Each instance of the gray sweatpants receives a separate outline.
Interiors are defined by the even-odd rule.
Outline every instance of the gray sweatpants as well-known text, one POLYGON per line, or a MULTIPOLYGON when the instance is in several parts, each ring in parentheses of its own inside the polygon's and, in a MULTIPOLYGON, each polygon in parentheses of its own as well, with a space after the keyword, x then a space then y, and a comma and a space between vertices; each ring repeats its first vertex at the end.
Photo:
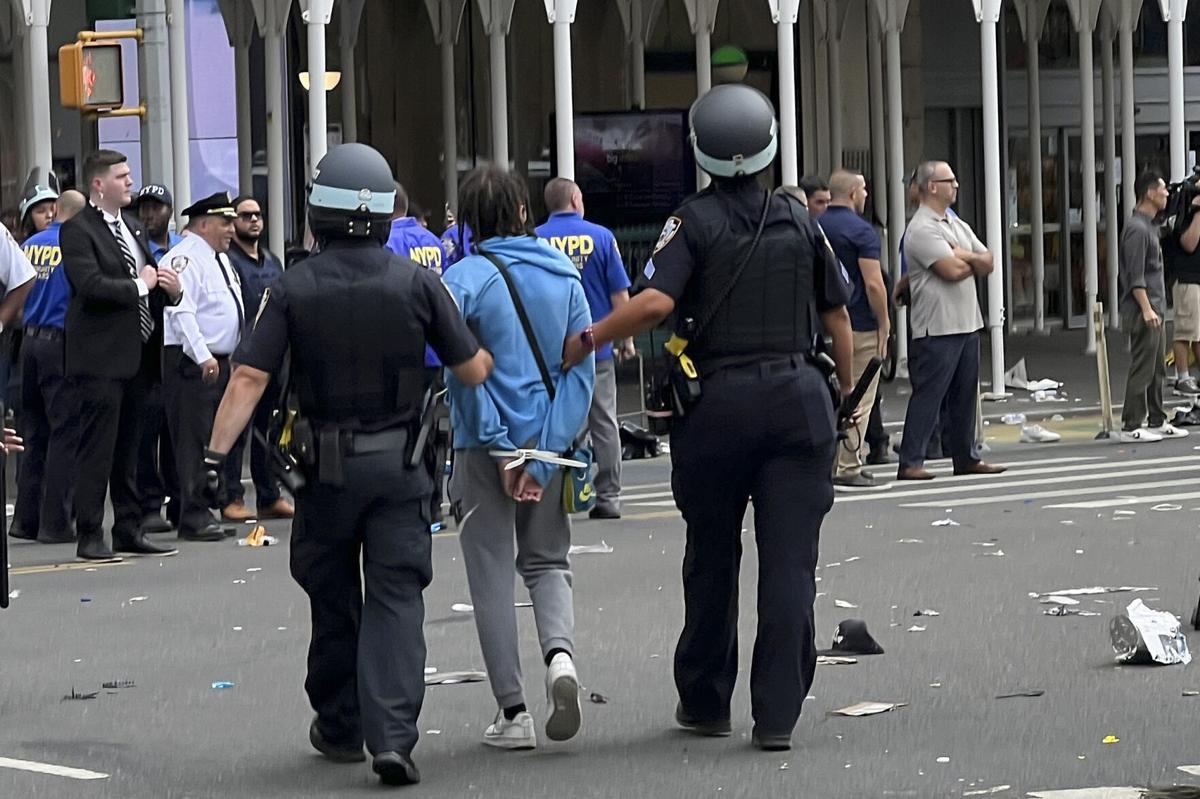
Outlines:
POLYGON ((619 497, 621 486, 622 451, 617 416, 617 389, 614 359, 596 360, 595 387, 587 421, 597 470, 594 481, 599 506, 619 511, 619 497))
POLYGON ((495 698, 502 709, 524 703, 515 602, 515 576, 519 572, 529 592, 543 656, 557 647, 573 654, 574 629, 572 575, 569 567, 570 523, 562 505, 562 474, 561 469, 546 488, 541 503, 517 503, 504 494, 496 459, 483 449, 456 450, 449 487, 452 500, 460 503, 465 520, 460 526, 459 535, 481 648, 495 698))

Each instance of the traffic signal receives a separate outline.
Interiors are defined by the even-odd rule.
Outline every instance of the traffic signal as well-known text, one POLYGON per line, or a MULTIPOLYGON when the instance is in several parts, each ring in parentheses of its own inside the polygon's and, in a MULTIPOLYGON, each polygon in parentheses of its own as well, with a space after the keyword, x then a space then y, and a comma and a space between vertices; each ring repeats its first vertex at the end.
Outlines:
POLYGON ((121 108, 124 104, 121 44, 116 41, 105 41, 91 42, 77 41, 59 48, 60 86, 61 103, 64 107, 85 110, 110 109, 121 108))

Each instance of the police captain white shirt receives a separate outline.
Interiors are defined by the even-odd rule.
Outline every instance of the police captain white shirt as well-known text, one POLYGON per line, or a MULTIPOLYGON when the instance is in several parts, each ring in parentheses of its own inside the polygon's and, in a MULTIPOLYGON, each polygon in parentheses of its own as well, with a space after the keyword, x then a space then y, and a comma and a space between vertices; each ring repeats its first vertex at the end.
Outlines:
POLYGON ((239 307, 241 300, 240 278, 225 254, 218 254, 200 235, 192 233, 162 256, 159 265, 174 269, 179 276, 184 295, 178 305, 164 308, 164 346, 182 346, 185 354, 198 365, 212 358, 232 355, 240 340, 239 307))
POLYGON ((6 227, 0 224, 0 285, 5 296, 34 278, 36 273, 32 265, 6 227))

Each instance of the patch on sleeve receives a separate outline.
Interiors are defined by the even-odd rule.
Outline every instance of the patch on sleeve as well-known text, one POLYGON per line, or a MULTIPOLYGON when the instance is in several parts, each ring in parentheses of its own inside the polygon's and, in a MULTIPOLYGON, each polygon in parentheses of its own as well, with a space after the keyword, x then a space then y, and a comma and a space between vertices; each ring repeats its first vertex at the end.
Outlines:
POLYGON ((654 253, 656 253, 666 246, 674 237, 682 227, 682 221, 679 217, 671 216, 666 222, 655 247, 654 253))
POLYGON ((254 319, 252 330, 257 328, 257 326, 269 302, 271 291, 271 287, 266 287, 265 289, 254 319))
POLYGON ((185 255, 178 255, 173 257, 170 264, 171 268, 177 273, 181 273, 185 271, 190 264, 190 258, 185 255))
POLYGON ((648 280, 652 279, 656 271, 656 268, 654 264, 652 259, 647 261, 647 262, 645 267, 643 271, 644 277, 648 280))

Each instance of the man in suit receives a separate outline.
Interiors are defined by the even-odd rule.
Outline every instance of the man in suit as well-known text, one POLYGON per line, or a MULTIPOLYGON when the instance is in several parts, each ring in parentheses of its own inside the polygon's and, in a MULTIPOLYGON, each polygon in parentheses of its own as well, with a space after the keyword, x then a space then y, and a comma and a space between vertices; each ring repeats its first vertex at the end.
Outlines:
POLYGON ((115 151, 99 150, 85 158, 81 177, 91 199, 88 206, 61 227, 60 240, 64 267, 73 291, 65 322, 65 372, 79 401, 79 473, 75 497, 78 537, 77 556, 82 560, 106 560, 115 557, 103 539, 105 489, 110 489, 114 514, 112 537, 115 552, 132 555, 172 555, 178 551, 148 542, 140 528, 141 515, 136 486, 137 455, 145 397, 157 373, 152 366, 160 360, 163 306, 178 304, 182 294, 179 280, 173 269, 156 267, 143 227, 134 215, 122 211, 132 200, 132 181, 125 155, 115 151))

